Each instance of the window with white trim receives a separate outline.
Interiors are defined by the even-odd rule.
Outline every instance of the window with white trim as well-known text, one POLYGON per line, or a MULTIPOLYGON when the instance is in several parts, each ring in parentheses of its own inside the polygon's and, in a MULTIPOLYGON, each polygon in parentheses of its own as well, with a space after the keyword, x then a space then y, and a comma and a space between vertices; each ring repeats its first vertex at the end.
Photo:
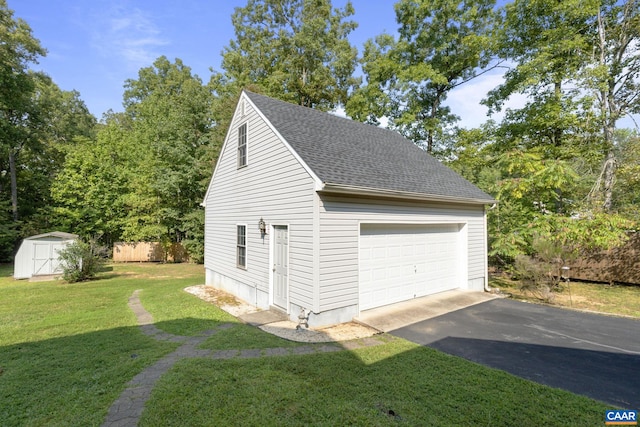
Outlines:
POLYGON ((237 167, 239 168, 247 166, 247 124, 245 123, 238 128, 238 142, 237 163, 237 167))
POLYGON ((246 225, 237 225, 237 266, 240 268, 246 268, 246 225))

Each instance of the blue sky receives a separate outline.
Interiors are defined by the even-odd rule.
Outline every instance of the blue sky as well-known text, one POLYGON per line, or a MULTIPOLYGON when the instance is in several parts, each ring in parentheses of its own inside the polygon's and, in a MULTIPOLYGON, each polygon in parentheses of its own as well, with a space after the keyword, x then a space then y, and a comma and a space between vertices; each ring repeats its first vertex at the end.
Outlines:
MULTIPOLYGON (((34 68, 46 72, 64 90, 77 90, 91 112, 99 119, 107 110, 122 111, 123 86, 126 79, 136 78, 140 69, 151 65, 161 54, 172 60, 179 58, 206 82, 210 76, 210 68, 220 70, 221 52, 235 36, 231 22, 231 16, 235 7, 247 5, 245 0, 7 0, 9 8, 15 11, 14 18, 22 18, 30 25, 34 34, 49 52, 34 68)), ((461 119, 460 126, 475 127, 487 120, 486 108, 478 104, 488 91, 502 82, 501 71, 494 71, 472 81, 451 92, 446 102, 461 119)), ((360 26, 349 36, 361 54, 364 41, 384 32, 395 34, 398 26, 395 21, 394 0, 351 0, 356 12, 353 18, 360 26)), ((508 105, 514 107, 524 105, 524 97, 516 96, 508 105)), ((334 7, 343 7, 347 0, 333 0, 334 7)), ((631 127, 633 123, 626 119, 621 125, 631 127)))
MULTIPOLYGON (((8 5, 15 13, 14 17, 25 19, 48 52, 34 68, 47 72, 63 90, 77 90, 92 113, 99 119, 107 110, 122 111, 123 85, 126 79, 136 78, 140 68, 150 66, 157 57, 164 55, 171 60, 179 58, 206 82, 210 77, 210 68, 220 70, 221 51, 235 37, 230 18, 234 8, 246 4, 246 0, 55 0, 8 0, 8 5)), ((393 6, 394 0, 352 0, 356 13, 353 19, 360 25, 349 37, 360 53, 365 41, 385 31, 394 34, 397 28, 393 6)), ((500 74, 491 74, 451 94, 448 101, 455 113, 462 117, 462 124, 470 127, 486 121, 485 110, 478 103, 488 90, 501 82, 500 74)), ((333 0, 334 7, 343 7, 347 0, 333 0)))

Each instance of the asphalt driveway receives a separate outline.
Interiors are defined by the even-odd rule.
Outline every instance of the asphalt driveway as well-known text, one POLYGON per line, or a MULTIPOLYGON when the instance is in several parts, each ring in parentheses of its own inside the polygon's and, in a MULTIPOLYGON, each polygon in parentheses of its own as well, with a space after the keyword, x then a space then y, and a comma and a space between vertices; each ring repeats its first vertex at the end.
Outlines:
POLYGON ((417 343, 488 366, 500 369, 529 380, 578 393, 626 409, 640 409, 640 321, 585 313, 504 299, 495 299, 394 330, 389 333, 417 343))

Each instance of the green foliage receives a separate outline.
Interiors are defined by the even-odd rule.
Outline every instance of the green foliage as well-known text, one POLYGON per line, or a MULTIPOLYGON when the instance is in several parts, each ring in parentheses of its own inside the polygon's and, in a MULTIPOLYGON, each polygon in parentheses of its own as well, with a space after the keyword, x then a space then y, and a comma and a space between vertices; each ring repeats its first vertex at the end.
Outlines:
POLYGON ((3 228, 16 227, 19 217, 18 184, 18 170, 22 169, 20 164, 19 155, 22 149, 33 142, 32 133, 32 127, 37 121, 37 110, 33 97, 37 80, 28 69, 29 65, 37 62, 38 57, 46 53, 37 39, 33 37, 31 29, 25 21, 13 18, 13 11, 9 9, 5 0, 0 0, 0 69, 0 137, 0 168, 4 173, 0 174, 0 198, 4 200, 11 200, 12 222, 17 223, 12 225, 6 224, 3 228))
POLYGON ((101 245, 94 239, 90 239, 86 242, 78 239, 59 251, 60 264, 63 271, 63 277, 67 282, 72 283, 94 279, 103 266, 108 252, 107 248, 101 245))
POLYGON ((10 204, 9 200, 0 200, 0 261, 6 262, 12 260, 14 254, 13 254, 16 242, 19 236, 16 223, 12 221, 10 204))
POLYGON ((202 223, 194 221, 206 190, 215 153, 209 147, 211 129, 214 125, 211 115, 213 97, 209 89, 177 58, 174 64, 162 56, 154 62, 153 66, 141 69, 137 80, 126 81, 124 97, 125 112, 107 115, 104 123, 98 130, 96 139, 77 139, 67 146, 66 160, 52 187, 52 196, 56 203, 55 211, 64 226, 83 235, 102 235, 104 243, 111 244, 116 241, 159 241, 166 245, 188 239, 192 259, 201 259, 203 252, 202 223))
POLYGON ((347 19, 355 13, 351 3, 347 2, 343 9, 332 9, 330 0, 248 0, 246 7, 237 7, 232 17, 236 37, 223 52, 222 67, 225 75, 216 77, 224 80, 225 84, 236 87, 235 94, 241 88, 253 84, 255 90, 280 99, 309 107, 328 110, 346 102, 348 94, 358 85, 359 80, 353 77, 356 64, 357 51, 346 38, 358 25, 347 19))
POLYGON ((130 119, 130 128, 126 135, 130 148, 126 173, 130 191, 122 199, 128 213, 123 225, 122 236, 126 241, 147 240, 162 240, 165 235, 172 241, 181 241, 188 231, 185 221, 188 214, 198 209, 206 190, 204 183, 209 176, 210 170, 203 176, 203 169, 194 166, 207 161, 206 156, 210 130, 213 124, 209 114, 213 96, 197 76, 191 75, 191 70, 178 59, 173 64, 162 56, 154 62, 153 66, 140 70, 138 80, 128 80, 125 86, 125 97, 126 114, 130 119))
POLYGON ((184 219, 185 227, 188 231, 182 243, 184 247, 189 255, 189 261, 200 264, 204 262, 204 228, 205 222, 204 209, 199 208, 188 213, 184 219))
POLYGON ((491 33, 494 21, 494 0, 478 0, 470 2, 462 2, 455 0, 400 0, 395 6, 397 22, 400 26, 398 39, 385 33, 365 43, 362 65, 368 84, 357 91, 347 105, 347 113, 358 120, 377 123, 382 116, 387 117, 391 127, 400 131, 403 135, 432 152, 437 142, 442 143, 448 128, 458 119, 444 103, 449 92, 477 75, 479 67, 486 67, 491 59, 492 41, 491 33))
POLYGON ((529 226, 534 237, 531 246, 533 256, 519 254, 515 257, 514 272, 521 283, 521 288, 531 293, 538 298, 548 302, 553 302, 554 292, 558 290, 563 273, 561 268, 565 266, 570 267, 572 262, 582 254, 592 252, 609 249, 622 245, 628 238, 627 232, 634 224, 630 221, 617 215, 600 213, 582 218, 557 215, 538 215, 529 226))
POLYGON ((627 232, 633 229, 635 224, 626 218, 619 215, 597 212, 570 217, 558 215, 537 215, 531 225, 539 236, 561 248, 570 256, 575 256, 581 251, 587 251, 591 252, 610 249, 621 245, 628 239, 627 232))
POLYGON ((3 249, 0 254, 0 260, 7 260, 15 244, 9 239, 38 233, 52 229, 55 222, 51 214, 50 184, 64 161, 63 145, 71 142, 74 137, 81 135, 88 136, 93 133, 95 122, 77 93, 62 91, 45 73, 29 71, 29 67, 36 64, 39 56, 44 56, 46 51, 34 37, 28 24, 20 19, 13 19, 13 12, 7 8, 6 1, 0 0, 0 59, 3 66, 0 70, 0 80, 2 88, 0 92, 0 172, 0 199, 10 201, 11 216, 7 217, 3 213, 0 217, 0 228, 3 236, 3 249))
POLYGON ((614 192, 614 206, 621 214, 626 216, 640 224, 640 136, 637 131, 621 130, 616 135, 616 146, 617 152, 616 156, 618 163, 616 186, 614 192))
POLYGON ((60 225, 65 229, 71 230, 83 236, 100 235, 105 243, 112 243, 121 237, 123 218, 126 214, 125 207, 122 199, 129 189, 124 166, 124 160, 128 153, 124 139, 124 130, 116 117, 112 115, 98 133, 97 140, 85 139, 77 139, 67 149, 66 159, 62 169, 52 184, 51 195, 55 203, 54 212, 60 225))
POLYGON ((109 113, 98 126, 76 91, 62 91, 46 74, 28 70, 46 52, 24 21, 14 18, 5 1, 0 0, 0 82, 0 260, 9 260, 17 238, 59 228, 86 236, 99 235, 107 246, 118 240, 153 240, 166 246, 181 241, 194 261, 202 261, 204 236, 202 200, 242 88, 326 111, 343 104, 352 118, 377 124, 388 118, 390 126, 447 161, 449 165, 500 201, 488 214, 490 260, 505 266, 513 265, 519 255, 539 256, 535 241, 543 235, 570 251, 580 247, 583 251, 616 243, 620 231, 633 225, 625 220, 640 220, 640 182, 638 133, 616 131, 616 121, 625 115, 640 112, 638 71, 640 67, 640 25, 638 1, 514 0, 497 9, 493 0, 399 0, 395 6, 398 34, 381 34, 365 43, 361 63, 367 84, 354 77, 357 52, 347 39, 357 27, 351 2, 333 9, 330 0, 249 0, 231 16, 236 36, 222 54, 222 72, 214 72, 207 85, 177 58, 173 63, 163 56, 139 71, 137 78, 125 82, 123 113, 109 113), (496 66, 509 66, 503 83, 490 90, 484 102, 492 112, 505 111, 501 123, 489 121, 479 129, 455 129, 456 113, 445 104, 451 90, 496 66), (516 96, 527 97, 522 108, 504 109, 516 96), (602 207, 618 215, 602 216, 602 207))

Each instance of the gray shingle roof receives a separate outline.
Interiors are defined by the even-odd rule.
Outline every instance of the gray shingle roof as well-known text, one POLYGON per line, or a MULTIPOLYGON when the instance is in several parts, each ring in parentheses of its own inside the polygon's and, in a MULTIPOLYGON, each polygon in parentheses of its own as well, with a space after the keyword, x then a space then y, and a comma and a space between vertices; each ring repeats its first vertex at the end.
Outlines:
POLYGON ((492 202, 493 198, 396 132, 370 125, 245 91, 245 93, 302 159, 324 183, 333 185, 368 188, 374 190, 410 193, 439 197, 492 202))

